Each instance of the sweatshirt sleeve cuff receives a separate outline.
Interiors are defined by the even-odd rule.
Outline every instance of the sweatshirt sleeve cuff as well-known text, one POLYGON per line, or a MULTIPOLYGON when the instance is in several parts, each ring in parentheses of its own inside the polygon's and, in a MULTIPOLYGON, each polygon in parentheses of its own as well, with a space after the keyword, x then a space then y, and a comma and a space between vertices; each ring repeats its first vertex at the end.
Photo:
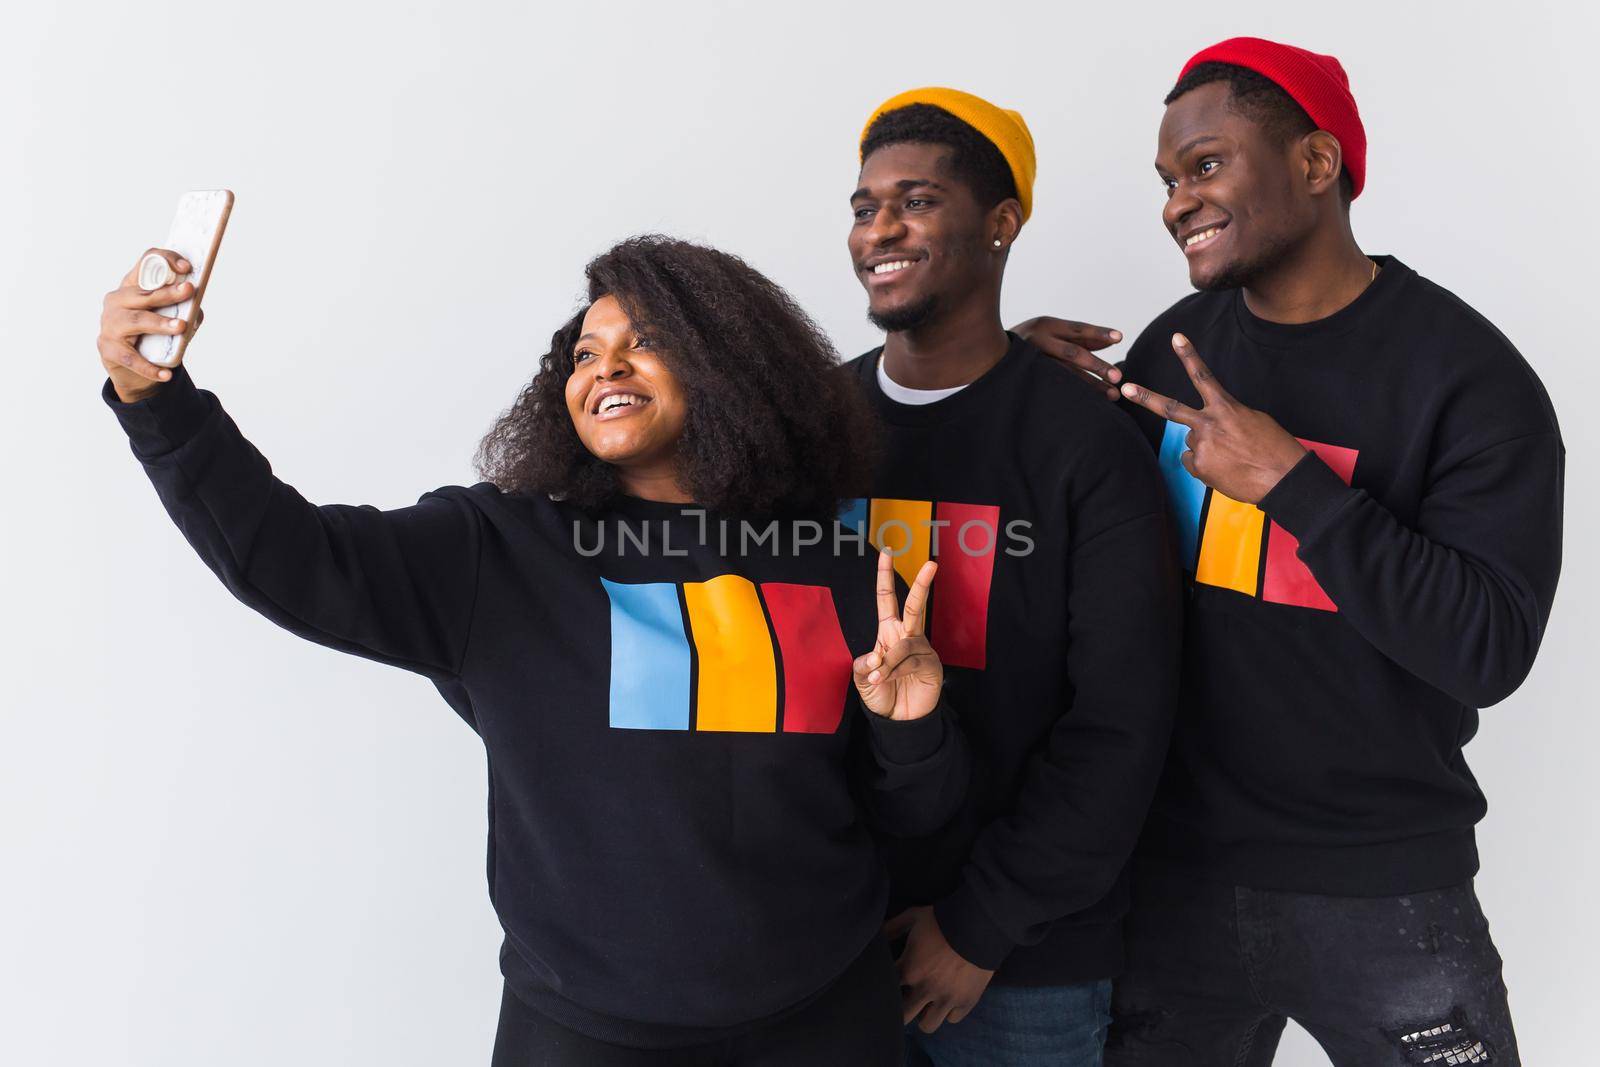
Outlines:
POLYGON ((172 369, 174 375, 147 398, 127 404, 119 398, 109 376, 102 385, 102 399, 112 411, 128 437, 135 453, 142 458, 150 458, 174 451, 193 437, 211 413, 212 403, 209 396, 196 388, 183 364, 172 369))
POLYGON ((863 709, 869 720, 874 746, 884 761, 898 765, 914 765, 935 756, 943 747, 949 725, 947 721, 947 707, 942 698, 931 714, 915 720, 892 720, 863 709))
POLYGON ((934 916, 945 939, 958 954, 974 965, 987 970, 997 970, 1014 947, 1014 943, 994 922, 967 881, 963 880, 954 892, 934 904, 934 916))
POLYGON ((1315 533, 1344 505, 1352 489, 1314 453, 1308 452, 1259 503, 1259 508, 1303 544, 1315 533))

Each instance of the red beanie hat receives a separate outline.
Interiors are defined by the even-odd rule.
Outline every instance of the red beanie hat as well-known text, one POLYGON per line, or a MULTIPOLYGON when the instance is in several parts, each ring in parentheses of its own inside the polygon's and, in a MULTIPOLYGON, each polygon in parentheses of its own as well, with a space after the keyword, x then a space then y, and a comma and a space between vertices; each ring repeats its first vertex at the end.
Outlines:
POLYGON ((1358 196, 1364 187, 1367 142, 1365 131, 1344 70, 1337 58, 1254 37, 1234 37, 1205 48, 1190 58, 1179 73, 1178 82, 1200 63, 1215 62, 1245 67, 1273 81, 1303 108, 1317 127, 1335 136, 1342 148, 1344 168, 1350 173, 1354 196, 1358 196))

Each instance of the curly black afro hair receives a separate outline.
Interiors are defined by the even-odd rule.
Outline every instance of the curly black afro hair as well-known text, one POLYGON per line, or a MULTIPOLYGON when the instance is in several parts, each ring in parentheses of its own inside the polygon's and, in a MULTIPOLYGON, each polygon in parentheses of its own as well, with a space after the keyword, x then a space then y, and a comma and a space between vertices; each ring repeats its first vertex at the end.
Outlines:
POLYGON ((565 387, 573 368, 573 351, 588 305, 605 296, 615 297, 638 331, 649 336, 686 393, 688 409, 677 460, 681 482, 696 502, 721 514, 833 520, 845 498, 865 495, 876 451, 875 424, 858 385, 847 375, 827 338, 784 290, 737 257, 709 247, 657 235, 643 235, 619 243, 586 265, 587 303, 555 333, 534 377, 479 445, 476 462, 483 477, 507 493, 543 493, 597 512, 621 492, 616 468, 592 455, 580 441, 566 405, 565 387))

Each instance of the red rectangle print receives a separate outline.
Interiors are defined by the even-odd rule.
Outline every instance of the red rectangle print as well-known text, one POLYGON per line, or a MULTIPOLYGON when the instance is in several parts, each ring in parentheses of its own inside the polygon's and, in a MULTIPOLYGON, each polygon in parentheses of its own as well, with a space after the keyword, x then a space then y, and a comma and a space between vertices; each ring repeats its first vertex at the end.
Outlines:
POLYGON ((783 732, 833 734, 839 727, 850 686, 852 658, 840 627, 831 591, 828 587, 781 583, 762 583, 761 590, 781 652, 784 683, 783 732))
MULTIPOLYGON (((1327 595, 1297 554, 1299 541, 1274 521, 1269 528, 1263 599, 1270 602, 1337 612, 1337 606, 1327 595)), ((1314 453, 1347 484, 1351 483, 1358 454, 1357 450, 1300 439, 1301 444, 1314 453)))
POLYGON ((995 555, 1001 533, 998 506, 937 502, 935 510, 935 521, 938 537, 938 572, 933 587, 929 639, 945 665, 981 669, 986 665, 987 617, 995 555))

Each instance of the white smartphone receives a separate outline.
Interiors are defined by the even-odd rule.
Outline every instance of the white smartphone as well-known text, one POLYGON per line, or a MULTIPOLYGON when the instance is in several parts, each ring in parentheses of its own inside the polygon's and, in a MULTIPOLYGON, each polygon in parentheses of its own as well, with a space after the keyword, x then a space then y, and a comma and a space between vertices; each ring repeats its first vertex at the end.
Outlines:
POLYGON ((234 195, 229 189, 185 192, 180 198, 169 235, 163 247, 179 253, 191 266, 191 272, 175 280, 189 280, 194 286, 192 296, 178 304, 152 310, 161 316, 183 318, 189 325, 182 335, 142 335, 138 344, 139 353, 152 364, 170 368, 179 362, 194 331, 194 313, 201 303, 234 201, 234 195))

